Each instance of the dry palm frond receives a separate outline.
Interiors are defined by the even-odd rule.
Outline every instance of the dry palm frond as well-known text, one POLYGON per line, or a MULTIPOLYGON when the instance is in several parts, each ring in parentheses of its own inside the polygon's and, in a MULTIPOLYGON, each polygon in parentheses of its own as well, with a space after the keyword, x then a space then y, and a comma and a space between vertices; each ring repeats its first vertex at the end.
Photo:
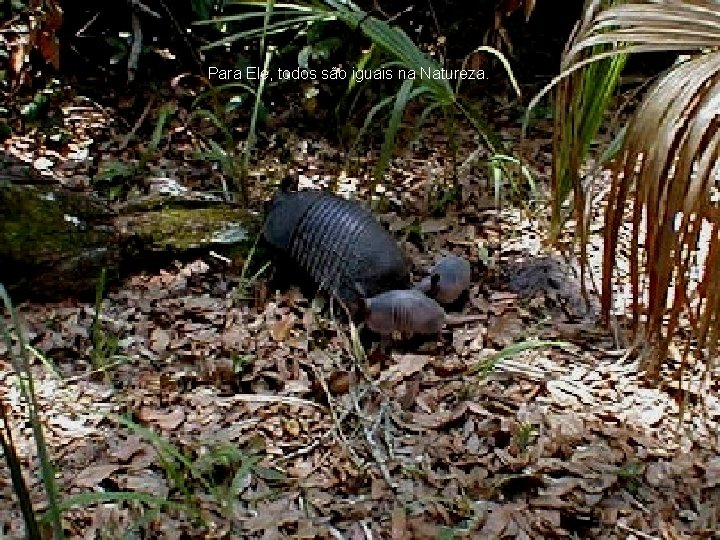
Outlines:
MULTIPOLYGON (((700 242, 703 225, 711 228, 711 238, 718 238, 717 203, 710 198, 715 185, 713 174, 718 155, 720 134, 720 54, 713 53, 701 56, 680 65, 665 75, 650 91, 628 128, 623 152, 617 166, 608 207, 604 257, 606 261, 614 261, 617 253, 617 242, 627 200, 630 196, 634 198, 630 258, 633 316, 636 327, 645 312, 645 336, 660 347, 658 358, 663 358, 672 335, 677 328, 682 313, 691 314, 688 310, 694 301, 696 328, 705 337, 714 334, 720 304, 709 302, 709 292, 720 289, 716 246, 704 253, 705 261, 695 298, 690 297, 691 271, 697 264, 698 252, 708 247, 700 242), (644 247, 639 243, 644 236, 644 247)), ((603 312, 607 315, 611 309, 612 265, 606 264, 603 269, 603 312)), ((700 343, 701 348, 712 344, 700 343)), ((659 365, 649 366, 655 371, 659 365)))
POLYGON ((655 361, 646 366, 655 374, 684 315, 689 320, 698 349, 714 354, 720 329, 720 222, 714 173, 720 138, 720 52, 720 4, 710 1, 652 1, 626 3, 598 13, 567 50, 569 59, 579 58, 582 52, 601 45, 619 47, 610 53, 602 53, 595 58, 619 53, 677 50, 697 52, 696 56, 675 66, 652 87, 628 126, 620 156, 615 166, 606 220, 603 278, 603 315, 608 316, 612 308, 612 291, 619 233, 628 209, 632 216, 632 237, 629 256, 633 319, 637 330, 643 328, 641 337, 653 348, 655 361))

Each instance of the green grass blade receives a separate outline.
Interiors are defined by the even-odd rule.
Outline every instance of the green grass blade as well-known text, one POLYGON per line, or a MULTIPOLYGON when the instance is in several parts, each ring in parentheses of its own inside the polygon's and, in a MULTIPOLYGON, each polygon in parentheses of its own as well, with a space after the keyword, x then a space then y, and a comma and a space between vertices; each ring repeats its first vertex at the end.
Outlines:
POLYGON ((423 87, 413 89, 415 82, 412 80, 405 80, 396 94, 393 109, 391 115, 385 134, 379 158, 376 164, 374 174, 375 181, 378 182, 389 163, 395 144, 395 139, 400 128, 404 112, 409 101, 429 90, 423 87))
POLYGON ((485 375, 493 371, 497 364, 506 359, 511 358, 525 351, 551 347, 571 347, 570 343, 566 342, 535 340, 528 340, 519 342, 507 346, 497 353, 490 356, 469 369, 468 372, 473 374, 478 373, 485 375))
POLYGON ((161 497, 141 492, 132 491, 128 492, 95 492, 75 494, 65 498, 61 503, 61 510, 65 511, 77 507, 85 507, 97 503, 120 502, 132 502, 145 504, 149 506, 173 509, 183 511, 191 515, 196 515, 197 511, 184 504, 169 500, 165 497, 161 497))
MULTIPOLYGON (((39 413, 40 408, 36 399, 35 388, 28 355, 27 344, 19 317, 15 310, 4 286, 0 283, 0 298, 5 309, 9 314, 18 343, 17 348, 17 360, 13 365, 17 372, 20 390, 27 405, 29 418, 40 464, 41 474, 47 497, 49 520, 52 526, 54 538, 58 540, 64 537, 58 500, 58 489, 55 480, 55 472, 49 454, 39 413)), ((12 351, 12 341, 8 332, 4 332, 6 341, 10 346, 8 350, 12 351)))
MULTIPOLYGON (((40 532, 31 500, 29 490, 22 474, 22 468, 20 460, 15 450, 9 419, 6 414, 6 408, 0 402, 0 420, 2 423, 2 430, 0 430, 0 447, 2 451, 9 469, 13 490, 16 494, 25 525, 27 538, 34 540, 41 540, 40 532)), ((0 327, 5 331, 4 321, 0 317, 0 327)))

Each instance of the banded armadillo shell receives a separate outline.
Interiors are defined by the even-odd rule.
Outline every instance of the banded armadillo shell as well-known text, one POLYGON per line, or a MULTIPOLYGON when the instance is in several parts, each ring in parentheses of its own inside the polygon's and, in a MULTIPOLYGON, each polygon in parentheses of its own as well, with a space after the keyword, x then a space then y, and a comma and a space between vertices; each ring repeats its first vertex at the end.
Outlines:
POLYGON ((471 282, 471 267, 469 262, 465 259, 453 254, 449 254, 438 259, 428 276, 421 281, 417 288, 435 299, 442 304, 451 304, 457 300, 470 286, 471 282))
POLYGON ((278 192, 273 199, 263 229, 264 236, 271 245, 281 250, 306 271, 318 286, 346 303, 351 310, 358 306, 362 297, 375 295, 387 290, 410 286, 409 273, 401 251, 395 240, 367 209, 360 204, 325 192, 313 191, 297 192, 278 192))
POLYGON ((407 336, 415 334, 435 334, 441 331, 445 323, 445 311, 437 302, 417 289, 409 289, 405 290, 393 290, 382 293, 374 297, 365 299, 366 318, 365 323, 370 330, 385 335, 399 332, 407 336))

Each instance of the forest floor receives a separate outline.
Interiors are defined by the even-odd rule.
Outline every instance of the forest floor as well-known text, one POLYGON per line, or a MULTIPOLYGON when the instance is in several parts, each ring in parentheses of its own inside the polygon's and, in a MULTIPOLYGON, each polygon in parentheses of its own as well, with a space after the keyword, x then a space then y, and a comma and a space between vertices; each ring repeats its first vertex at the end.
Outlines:
MULTIPOLYGON (((720 527, 720 373, 709 374, 702 360, 687 368, 681 389, 671 365, 662 373, 660 387, 649 385, 637 365, 596 322, 595 300, 585 307, 572 264, 542 245, 548 217, 540 203, 498 211, 481 165, 466 166, 457 177, 461 200, 434 208, 438 186, 449 185, 453 174, 446 135, 434 128, 392 162, 383 196, 387 206, 379 215, 402 244, 417 279, 443 249, 463 255, 473 263, 473 284, 467 297, 452 310, 453 321, 436 341, 399 344, 390 352, 356 350, 348 327, 297 290, 271 291, 263 277, 250 282, 212 256, 172 264, 161 271, 132 276, 106 292, 101 308, 73 300, 51 304, 24 303, 18 306, 35 359, 33 370, 48 443, 66 510, 62 518, 69 538, 333 538, 337 539, 536 538, 718 538, 720 527), (98 499, 71 498, 88 492, 98 499)), ((137 119, 120 122, 126 113, 73 97, 61 105, 71 138, 61 150, 47 148, 33 132, 5 140, 5 152, 68 187, 88 190, 88 154, 98 163, 138 160, 143 145, 126 137, 137 119)), ((353 173, 330 143, 280 128, 263 142, 263 160, 250 188, 258 209, 271 188, 262 178, 284 161, 299 175, 302 187, 324 187, 336 179, 339 192, 354 192, 367 201, 371 164, 357 162, 353 173)), ((150 163, 155 185, 173 183, 199 191, 218 185, 216 169, 190 159, 194 139, 183 122, 172 120, 168 138, 150 163)), ((37 510, 46 509, 32 438, 4 344, 0 344, 0 397, 11 413, 15 440, 37 510)), ((23 526, 6 469, 0 473, 0 537, 23 538, 23 526)), ((541 180, 549 176, 550 123, 540 123, 522 148, 541 180)), ((497 120, 503 137, 520 149, 517 122, 497 120)), ((472 133, 460 133, 458 155, 469 156, 475 149, 472 133)), ((592 253, 601 252, 597 226, 592 253)))

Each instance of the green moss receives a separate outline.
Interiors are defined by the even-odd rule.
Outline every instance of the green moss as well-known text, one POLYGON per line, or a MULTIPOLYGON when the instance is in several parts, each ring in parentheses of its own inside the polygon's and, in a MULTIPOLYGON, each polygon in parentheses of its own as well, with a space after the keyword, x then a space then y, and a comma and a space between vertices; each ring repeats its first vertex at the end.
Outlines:
POLYGON ((167 208, 142 214, 133 225, 138 228, 133 232, 144 241, 148 249, 166 250, 168 246, 180 252, 201 247, 240 245, 254 243, 254 231, 258 230, 257 224, 258 218, 252 214, 228 207, 220 208, 167 208))
POLYGON ((98 246, 112 239, 112 231, 101 229, 88 229, 84 224, 85 219, 98 213, 99 209, 93 209, 79 199, 65 200, 60 204, 57 198, 68 196, 57 194, 51 191, 43 192, 32 189, 6 189, 0 190, 0 206, 6 213, 0 223, 0 254, 11 259, 28 258, 28 252, 35 252, 40 259, 62 257, 67 259, 82 254, 88 246, 98 246))

